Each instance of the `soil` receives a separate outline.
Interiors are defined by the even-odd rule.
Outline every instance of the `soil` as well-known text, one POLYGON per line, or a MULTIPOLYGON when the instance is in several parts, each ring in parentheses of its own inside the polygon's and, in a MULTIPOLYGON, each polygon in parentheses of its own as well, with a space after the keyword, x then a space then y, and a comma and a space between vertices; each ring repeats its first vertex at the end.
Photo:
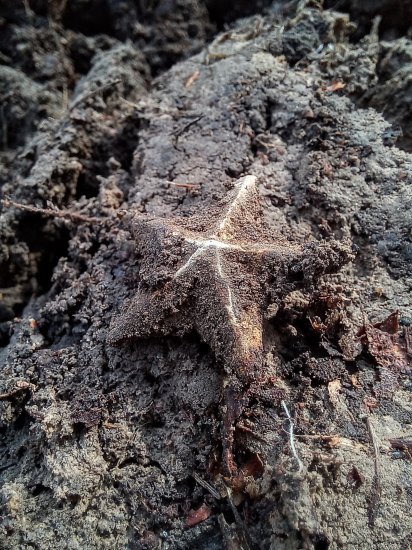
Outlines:
POLYGON ((412 16, 408 0, 368 2, 240 2, 205 0, 91 0, 53 1, 2 2, 0 9, 0 189, 4 200, 0 218, 0 548, 10 549, 245 549, 410 548, 412 491, 410 475, 412 440, 411 372, 412 360, 412 114, 412 16), (171 282, 193 252, 184 247, 212 236, 241 249, 210 271, 205 262, 169 292, 171 282), (240 182, 257 181, 255 204, 240 207, 238 218, 219 217, 240 182), (258 265, 245 252, 264 243, 282 251, 258 265), (211 222, 230 219, 235 225, 229 236, 207 232, 211 222), (164 231, 185 227, 186 245, 164 231), (238 347, 253 333, 260 345, 238 347), (224 467, 230 450, 237 472, 224 467))

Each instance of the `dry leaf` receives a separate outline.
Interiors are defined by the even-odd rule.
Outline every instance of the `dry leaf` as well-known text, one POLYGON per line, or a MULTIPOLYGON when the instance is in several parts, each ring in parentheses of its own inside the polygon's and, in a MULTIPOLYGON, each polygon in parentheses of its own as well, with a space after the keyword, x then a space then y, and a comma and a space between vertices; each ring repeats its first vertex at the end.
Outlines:
POLYGON ((366 346, 370 354, 381 367, 393 368, 402 371, 410 365, 410 361, 408 358, 406 346, 400 343, 397 332, 399 327, 399 311, 395 311, 382 321, 374 324, 365 323, 359 333, 363 344, 366 346))
POLYGON ((210 517, 211 509, 205 504, 203 504, 196 510, 191 509, 189 512, 184 525, 188 528, 192 527, 204 521, 210 517))

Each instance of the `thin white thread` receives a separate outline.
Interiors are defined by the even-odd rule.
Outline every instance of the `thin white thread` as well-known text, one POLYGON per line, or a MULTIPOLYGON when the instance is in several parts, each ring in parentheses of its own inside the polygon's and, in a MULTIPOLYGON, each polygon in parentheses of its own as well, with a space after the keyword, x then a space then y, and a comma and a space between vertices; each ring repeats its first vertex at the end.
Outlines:
POLYGON ((299 457, 295 446, 294 437, 294 427, 292 419, 289 411, 285 403, 282 399, 281 404, 287 416, 289 423, 289 438, 290 446, 292 453, 294 457, 297 462, 299 468, 298 470, 299 474, 301 472, 303 468, 303 464, 299 457))

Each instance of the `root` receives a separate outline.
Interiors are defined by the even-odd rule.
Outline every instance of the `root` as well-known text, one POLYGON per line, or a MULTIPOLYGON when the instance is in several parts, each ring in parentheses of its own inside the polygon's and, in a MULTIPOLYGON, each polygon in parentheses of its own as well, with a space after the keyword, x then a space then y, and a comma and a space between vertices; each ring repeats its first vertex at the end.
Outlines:
POLYGON ((285 403, 282 399, 281 403, 282 407, 284 410, 287 416, 289 423, 289 442, 292 453, 298 465, 298 473, 300 473, 301 472, 303 468, 303 464, 298 455, 295 444, 294 435, 294 425, 289 411, 285 403))
POLYGON ((101 224, 104 220, 100 218, 86 216, 78 212, 65 209, 64 210, 54 209, 46 209, 15 202, 9 199, 1 199, 0 203, 3 207, 8 208, 14 207, 25 211, 45 216, 63 219, 64 221, 77 222, 89 224, 101 224))

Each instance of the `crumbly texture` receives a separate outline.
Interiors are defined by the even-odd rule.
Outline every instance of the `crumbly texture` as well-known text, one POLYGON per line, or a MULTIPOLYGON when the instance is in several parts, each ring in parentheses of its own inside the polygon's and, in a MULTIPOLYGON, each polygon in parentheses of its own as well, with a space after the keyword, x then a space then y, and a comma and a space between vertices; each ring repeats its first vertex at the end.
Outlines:
MULTIPOLYGON (((369 13, 384 15, 380 28, 364 25, 367 3, 345 2, 340 13, 319 8, 318 2, 259 4, 259 14, 238 21, 221 33, 215 30, 232 16, 248 15, 248 2, 229 5, 191 0, 162 1, 150 4, 93 0, 88 7, 78 2, 22 2, 0 7, 1 194, 33 207, 69 209, 85 217, 84 224, 5 207, 0 213, 0 499, 1 505, 0 546, 5 548, 176 549, 260 548, 264 549, 407 548, 412 531, 410 469, 411 412, 412 166, 408 93, 412 45, 404 22, 388 17, 388 2, 373 3, 369 13), (234 306, 259 329, 259 359, 264 381, 249 394, 244 414, 237 418, 233 453, 245 476, 242 486, 229 488, 221 474, 224 389, 239 365, 228 306, 228 287, 220 281, 228 269, 234 306), (200 262, 188 263, 186 280, 156 299, 195 252, 192 241, 213 237, 236 199, 236 184, 252 175, 256 186, 249 210, 242 202, 239 225, 224 239, 250 247, 264 243, 290 250, 261 266, 230 250, 219 269, 205 250, 200 262), (103 15, 92 22, 91 7, 103 15)), ((238 392, 251 381, 240 378, 235 385, 238 392)))

